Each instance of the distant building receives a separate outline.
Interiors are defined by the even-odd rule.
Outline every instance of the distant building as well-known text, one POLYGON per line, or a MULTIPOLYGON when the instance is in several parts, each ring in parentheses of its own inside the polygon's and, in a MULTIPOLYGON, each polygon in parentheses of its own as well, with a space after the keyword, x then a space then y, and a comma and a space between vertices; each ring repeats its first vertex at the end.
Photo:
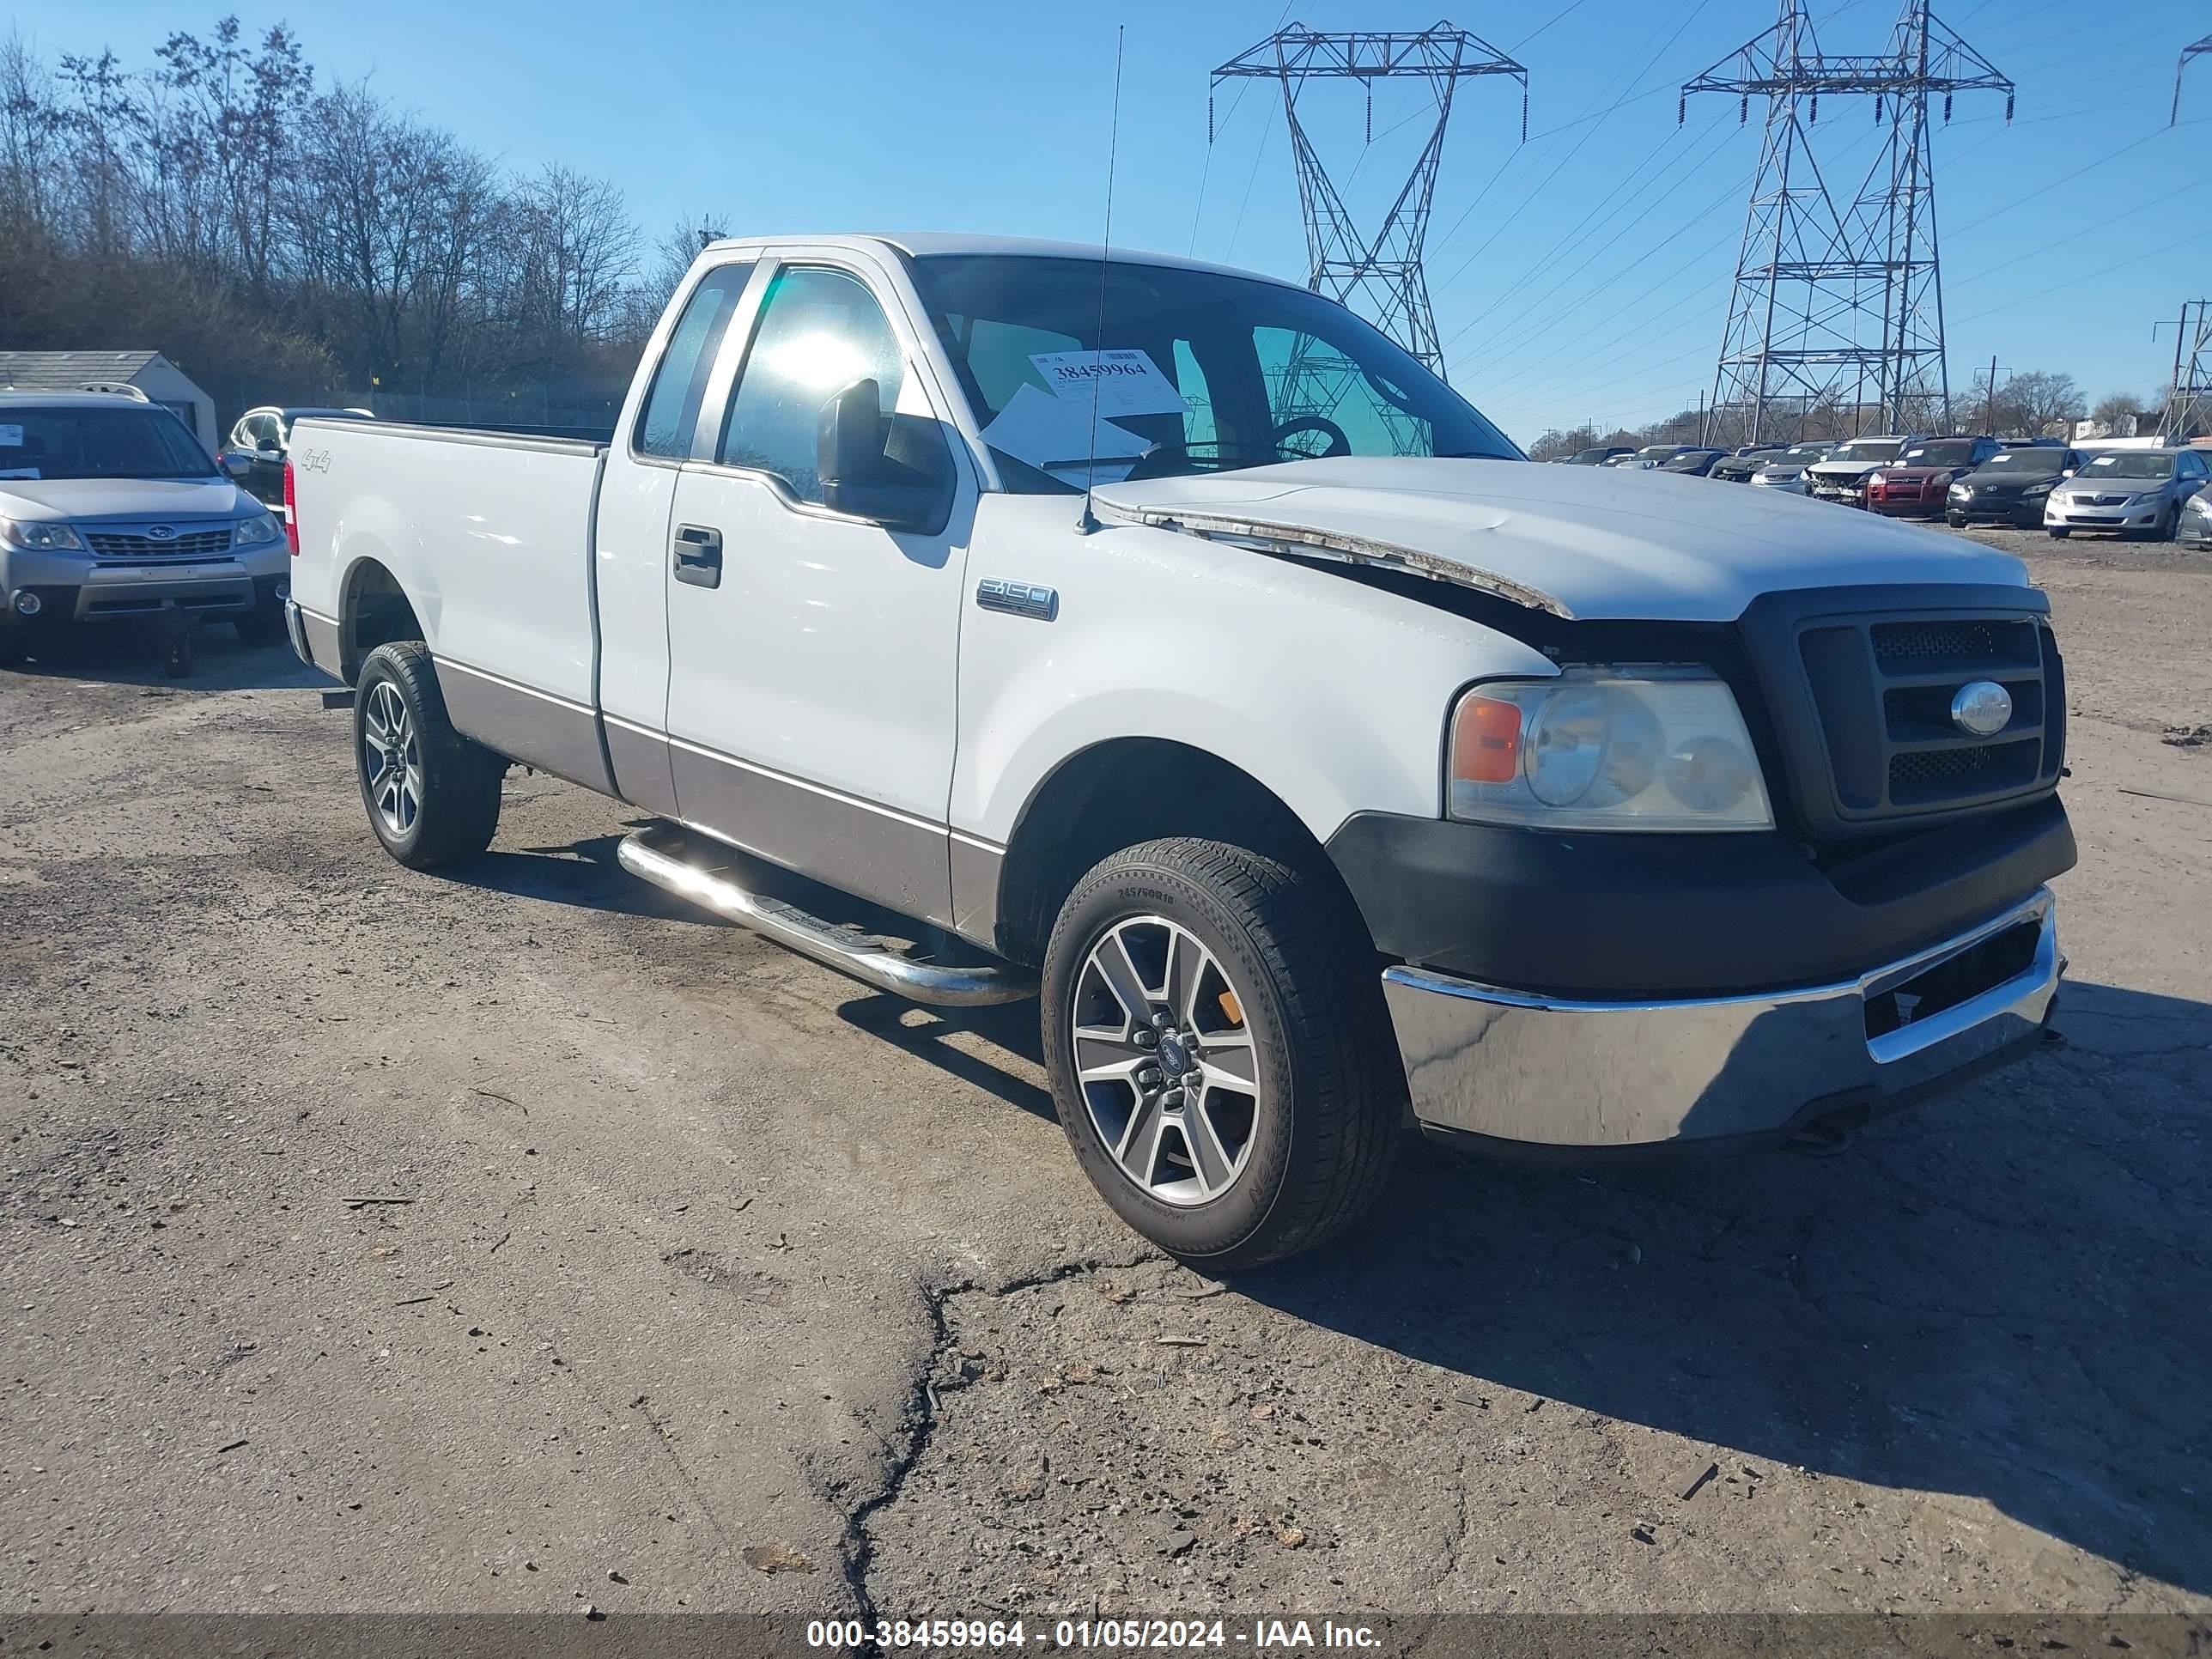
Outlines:
POLYGON ((133 386, 152 402, 173 410, 213 453, 218 441, 213 399, 156 350, 0 350, 0 390, 52 391, 94 389, 118 385, 133 386))

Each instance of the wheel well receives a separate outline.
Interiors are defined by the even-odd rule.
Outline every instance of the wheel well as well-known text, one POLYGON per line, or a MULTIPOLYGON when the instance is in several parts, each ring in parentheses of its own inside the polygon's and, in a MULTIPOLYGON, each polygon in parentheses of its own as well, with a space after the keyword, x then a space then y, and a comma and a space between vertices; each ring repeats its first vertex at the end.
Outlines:
POLYGON ((349 684, 356 678, 362 660, 378 646, 396 641, 424 639, 422 625, 400 586, 386 568, 372 558, 356 563, 348 578, 341 619, 341 670, 349 684))
POLYGON ((1322 881, 1348 906, 1352 901, 1326 852, 1293 811, 1261 783, 1240 769, 1201 749, 1164 739, 1129 738, 1095 745, 1066 760, 1037 790, 1014 830, 1000 874, 996 934, 999 951, 1015 962, 1040 964, 1054 920, 1076 882, 1100 860, 1122 848, 1166 836, 1192 836, 1222 841, 1275 857, 1322 881))

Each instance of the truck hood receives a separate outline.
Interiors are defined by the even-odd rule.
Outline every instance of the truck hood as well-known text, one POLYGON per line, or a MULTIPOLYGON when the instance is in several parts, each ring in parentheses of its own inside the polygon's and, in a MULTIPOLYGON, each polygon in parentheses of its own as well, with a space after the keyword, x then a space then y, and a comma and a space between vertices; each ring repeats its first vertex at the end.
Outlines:
POLYGON ((1700 477, 1500 460, 1348 458, 1297 462, 1220 474, 1115 483, 1095 492, 1103 517, 1286 550, 1411 568, 1571 618, 1731 622, 1764 592, 1849 585, 1940 583, 2027 586, 2021 562, 1977 543, 1784 494, 1724 488, 1700 477))
POLYGON ((71 521, 227 519, 246 516, 260 509, 226 477, 188 480, 70 479, 38 480, 0 477, 0 515, 42 520, 65 520, 71 521))

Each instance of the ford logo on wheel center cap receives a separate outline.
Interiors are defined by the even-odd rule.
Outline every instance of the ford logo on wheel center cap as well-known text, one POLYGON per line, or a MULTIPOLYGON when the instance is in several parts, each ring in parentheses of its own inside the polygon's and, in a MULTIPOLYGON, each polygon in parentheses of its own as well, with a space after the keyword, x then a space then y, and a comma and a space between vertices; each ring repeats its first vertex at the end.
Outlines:
POLYGON ((2003 730, 2012 719, 2014 703, 2008 691, 2001 685, 1987 680, 1978 680, 1962 686, 1950 703, 1950 720, 1961 732, 1976 738, 1989 738, 2003 730))

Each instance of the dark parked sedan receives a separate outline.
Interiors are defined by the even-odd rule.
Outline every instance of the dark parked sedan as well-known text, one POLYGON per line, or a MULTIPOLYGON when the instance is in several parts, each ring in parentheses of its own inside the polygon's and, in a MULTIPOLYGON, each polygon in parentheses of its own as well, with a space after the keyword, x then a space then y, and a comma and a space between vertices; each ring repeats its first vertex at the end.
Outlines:
POLYGON ((1634 454, 1633 447, 1620 446, 1601 446, 1582 450, 1571 456, 1560 458, 1560 464, 1591 465, 1605 465, 1617 458, 1634 454))
POLYGON ((2074 474, 2083 465, 2080 452, 2058 446, 2022 446, 2003 450, 1948 487, 1945 504, 1946 520, 1955 528, 1977 521, 1996 521, 2028 528, 2042 526, 2045 503, 2054 485, 2074 474))
POLYGON ((1743 483, 1748 483, 1756 472, 1785 453, 1784 446, 1771 445, 1746 448, 1730 455, 1724 455, 1716 460, 1705 476, 1718 481, 1743 483))
POLYGON ((220 459, 225 469, 246 490, 283 515, 283 475, 294 422, 301 418, 337 419, 372 419, 371 411, 357 408, 261 406, 246 411, 235 424, 220 459))
POLYGON ((1717 462, 1728 458, 1728 451, 1721 449, 1692 448, 1684 450, 1662 464, 1658 470, 1673 473, 1701 477, 1707 476, 1717 462))

